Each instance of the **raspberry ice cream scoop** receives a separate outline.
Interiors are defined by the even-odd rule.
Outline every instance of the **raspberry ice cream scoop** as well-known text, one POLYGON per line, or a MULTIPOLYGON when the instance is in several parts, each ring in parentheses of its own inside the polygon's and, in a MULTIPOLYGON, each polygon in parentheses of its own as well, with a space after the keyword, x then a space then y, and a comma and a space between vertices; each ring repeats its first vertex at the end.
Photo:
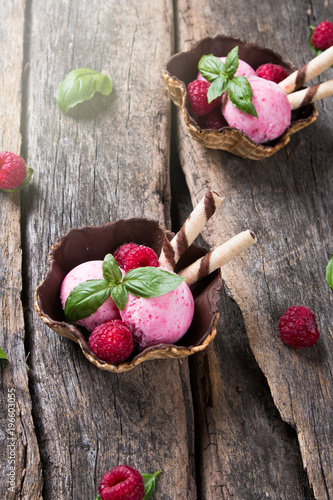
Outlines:
MULTIPOLYGON (((85 281, 93 279, 103 279, 102 268, 103 260, 97 260, 95 261, 90 261, 82 263, 70 271, 65 277, 62 283, 60 293, 60 297, 63 308, 65 308, 66 299, 74 287, 85 281)), ((99 325, 107 321, 115 319, 120 319, 119 311, 111 297, 109 297, 99 308, 96 312, 85 318, 77 321, 78 324, 86 328, 90 333, 99 325)))
POLYGON ((251 77, 249 80, 253 94, 252 102, 256 110, 258 118, 242 111, 235 107, 225 95, 222 107, 223 114, 229 126, 234 127, 242 131, 255 142, 262 143, 279 138, 288 127, 291 121, 291 106, 286 95, 279 87, 276 83, 257 77, 251 77))
MULTIPOLYGON (((256 76, 256 72, 249 64, 244 61, 240 59, 239 58, 239 62, 237 71, 236 71, 234 76, 244 76, 245 78, 249 78, 253 76, 256 76)), ((197 78, 197 79, 202 80, 206 80, 201 74, 199 71, 197 78)), ((225 63, 226 57, 219 57, 220 60, 224 63, 225 63)))
POLYGON ((162 343, 175 343, 184 335, 189 328, 193 319, 194 309, 194 300, 190 289, 186 283, 182 282, 177 288, 172 291, 160 296, 147 299, 134 296, 129 294, 127 302, 124 310, 120 312, 122 320, 131 330, 135 340, 139 344, 140 348, 144 348, 162 343))

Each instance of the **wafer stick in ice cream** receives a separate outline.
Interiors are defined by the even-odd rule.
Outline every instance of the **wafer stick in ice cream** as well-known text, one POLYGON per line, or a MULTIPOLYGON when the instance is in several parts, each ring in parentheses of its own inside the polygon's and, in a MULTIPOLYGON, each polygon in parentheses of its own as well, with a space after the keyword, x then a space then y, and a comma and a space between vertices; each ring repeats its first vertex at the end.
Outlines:
POLYGON ((216 191, 209 190, 190 214, 177 234, 176 234, 170 242, 165 236, 162 250, 159 259, 160 265, 172 271, 181 257, 186 251, 200 233, 207 222, 221 204, 223 199, 216 191))
POLYGON ((247 230, 240 233, 208 253, 178 273, 181 277, 185 278, 186 283, 190 286, 191 285, 208 275, 220 267, 221 267, 248 248, 255 244, 257 240, 256 236, 251 230, 247 230))
POLYGON ((303 89, 288 95, 288 100, 291 106, 292 110, 302 107, 322 99, 329 96, 333 95, 333 80, 329 80, 318 84, 308 88, 303 89))
POLYGON ((289 94, 303 86, 306 83, 317 76, 318 76, 331 66, 333 63, 333 46, 332 46, 313 59, 290 75, 277 85, 287 94, 289 94))

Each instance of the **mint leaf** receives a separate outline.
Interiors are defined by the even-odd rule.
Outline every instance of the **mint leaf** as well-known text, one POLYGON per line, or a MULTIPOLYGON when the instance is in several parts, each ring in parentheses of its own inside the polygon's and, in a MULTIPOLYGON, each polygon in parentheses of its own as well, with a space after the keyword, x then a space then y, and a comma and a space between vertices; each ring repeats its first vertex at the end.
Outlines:
POLYGON ((143 478, 145 487, 145 492, 143 500, 148 500, 151 496, 153 493, 155 489, 155 479, 157 475, 161 473, 160 469, 159 471, 157 471, 153 474, 149 474, 145 473, 141 474, 143 478))
POLYGON ((122 278, 122 273, 117 262, 111 253, 110 253, 105 256, 102 267, 103 273, 104 280, 111 284, 119 284, 122 278))
POLYGON ((231 80, 234 76, 237 70, 239 65, 238 46, 235 47, 229 52, 226 58, 224 65, 224 72, 229 80, 231 80))
POLYGON ((198 64, 198 69, 204 78, 210 82, 211 82, 220 76, 224 76, 224 64, 218 57, 211 55, 203 55, 200 60, 198 64))
POLYGON ((56 97, 57 103, 60 109, 65 113, 71 108, 84 101, 91 99, 97 90, 104 95, 109 95, 112 91, 113 87, 113 83, 110 77, 90 68, 80 68, 69 72, 63 81, 58 86, 56 97))
POLYGON ((254 106, 252 103, 252 99, 253 95, 252 90, 250 84, 246 78, 242 76, 237 76, 230 81, 228 85, 228 96, 233 105, 242 111, 250 114, 255 117, 258 117, 254 106))
POLYGON ((327 282, 331 289, 332 288, 333 290, 333 254, 331 258, 332 259, 330 259, 326 268, 326 272, 325 277, 327 282))
POLYGON ((163 270, 157 267, 141 267, 129 271, 123 279, 123 283, 129 293, 138 297, 149 298, 161 296, 177 288, 184 279, 176 274, 163 270))
POLYGON ((65 316, 69 322, 74 322, 87 317, 96 312, 101 305, 105 302, 111 293, 110 286, 103 278, 98 280, 88 280, 79 284, 75 287, 73 289, 68 296, 65 305, 65 316))
POLYGON ((0 359, 5 359, 5 360, 9 359, 7 357, 1 348, 0 349, 0 359))
POLYGON ((127 301, 128 297, 128 293, 125 286, 123 284, 113 285, 111 292, 111 296, 116 305, 118 309, 122 310, 125 308, 127 301))

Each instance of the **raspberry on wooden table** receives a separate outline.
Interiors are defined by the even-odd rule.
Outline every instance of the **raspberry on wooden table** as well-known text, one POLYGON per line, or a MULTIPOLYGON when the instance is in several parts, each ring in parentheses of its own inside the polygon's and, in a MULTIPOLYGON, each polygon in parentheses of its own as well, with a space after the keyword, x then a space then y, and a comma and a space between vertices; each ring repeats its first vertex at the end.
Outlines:
POLYGON ((192 114, 198 116, 202 116, 207 114, 211 112, 217 105, 221 104, 221 99, 219 98, 214 99, 211 103, 208 102, 207 95, 208 90, 211 84, 207 81, 197 79, 189 83, 187 88, 190 106, 190 110, 192 114))
POLYGON ((132 334, 128 327, 120 320, 117 319, 108 321, 96 327, 91 334, 89 340, 89 346, 91 350, 98 358, 111 364, 118 364, 127 359, 134 349, 134 343, 132 334))
POLYGON ((257 76, 264 79, 272 81, 276 83, 279 83, 285 79, 288 75, 286 70, 279 65, 268 63, 267 63, 258 67, 256 71, 257 76))
POLYGON ((123 268, 124 266, 124 262, 128 253, 135 248, 139 246, 138 244, 132 242, 130 243, 126 243, 117 248, 113 254, 113 256, 117 262, 119 266, 123 268))
POLYGON ((159 263, 158 258, 154 250, 149 247, 141 245, 131 250, 127 255, 125 259, 123 268, 126 272, 133 269, 140 267, 148 267, 146 266, 155 267, 159 267, 159 263))
POLYGON ((143 500, 145 489, 143 477, 136 469, 126 465, 120 465, 113 468, 103 475, 99 485, 98 490, 102 500, 143 500))
POLYGON ((316 343, 319 337, 319 333, 316 324, 314 315, 309 308, 302 306, 291 306, 281 317, 279 323, 279 332, 281 340, 287 345, 299 349, 309 347, 316 343))
POLYGON ((26 178, 27 174, 27 170, 25 162, 22 157, 8 151, 0 152, 0 189, 9 190, 15 189, 21 185, 26 178))
POLYGON ((317 25, 317 26, 314 30, 311 39, 313 46, 321 50, 325 50, 333 45, 333 23, 328 21, 324 21, 317 25))

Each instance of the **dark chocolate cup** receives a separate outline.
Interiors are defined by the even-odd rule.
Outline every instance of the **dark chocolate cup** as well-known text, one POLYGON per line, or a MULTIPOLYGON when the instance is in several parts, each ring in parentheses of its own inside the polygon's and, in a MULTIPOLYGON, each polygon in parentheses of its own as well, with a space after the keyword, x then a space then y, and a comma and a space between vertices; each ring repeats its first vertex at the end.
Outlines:
MULTIPOLYGON (((159 344, 140 351, 135 349, 130 357, 124 362, 117 365, 113 365, 99 359, 90 349, 88 343, 89 333, 85 328, 66 322, 60 299, 60 289, 62 281, 68 272, 81 263, 92 260, 103 260, 107 253, 113 253, 122 243, 133 242, 151 247, 159 256, 161 251, 164 238, 172 239, 173 234, 162 228, 157 221, 151 219, 137 218, 125 219, 99 226, 88 226, 71 229, 53 245, 49 257, 49 268, 45 277, 37 288, 35 296, 35 306, 40 317, 53 331, 78 343, 85 356, 96 366, 101 369, 113 372, 122 372, 129 371, 142 362, 150 359, 173 358, 183 358, 205 349, 216 335, 216 324, 218 317, 217 304, 222 283, 220 270, 216 271, 191 287, 195 303, 195 310, 193 320, 189 329, 181 339, 175 344, 159 344)), ((176 267, 175 272, 179 271, 205 254, 206 250, 195 245, 191 245, 176 267)))
POLYGON ((187 90, 187 85, 197 77, 198 71, 198 63, 202 55, 209 54, 219 57, 225 57, 235 46, 239 46, 239 58, 246 62, 256 70, 261 64, 270 63, 281 65, 290 75, 296 68, 289 62, 284 60, 279 54, 273 51, 245 41, 241 39, 217 34, 214 38, 208 37, 201 40, 194 45, 187 51, 178 53, 172 56, 163 69, 163 77, 171 99, 181 110, 186 127, 191 137, 203 146, 214 149, 224 150, 244 158, 259 160, 271 156, 289 143, 291 135, 314 122, 318 114, 317 108, 314 103, 292 111, 291 124, 279 138, 264 144, 260 144, 253 141, 245 134, 236 128, 230 127, 226 124, 220 130, 202 129, 190 113, 187 90))

